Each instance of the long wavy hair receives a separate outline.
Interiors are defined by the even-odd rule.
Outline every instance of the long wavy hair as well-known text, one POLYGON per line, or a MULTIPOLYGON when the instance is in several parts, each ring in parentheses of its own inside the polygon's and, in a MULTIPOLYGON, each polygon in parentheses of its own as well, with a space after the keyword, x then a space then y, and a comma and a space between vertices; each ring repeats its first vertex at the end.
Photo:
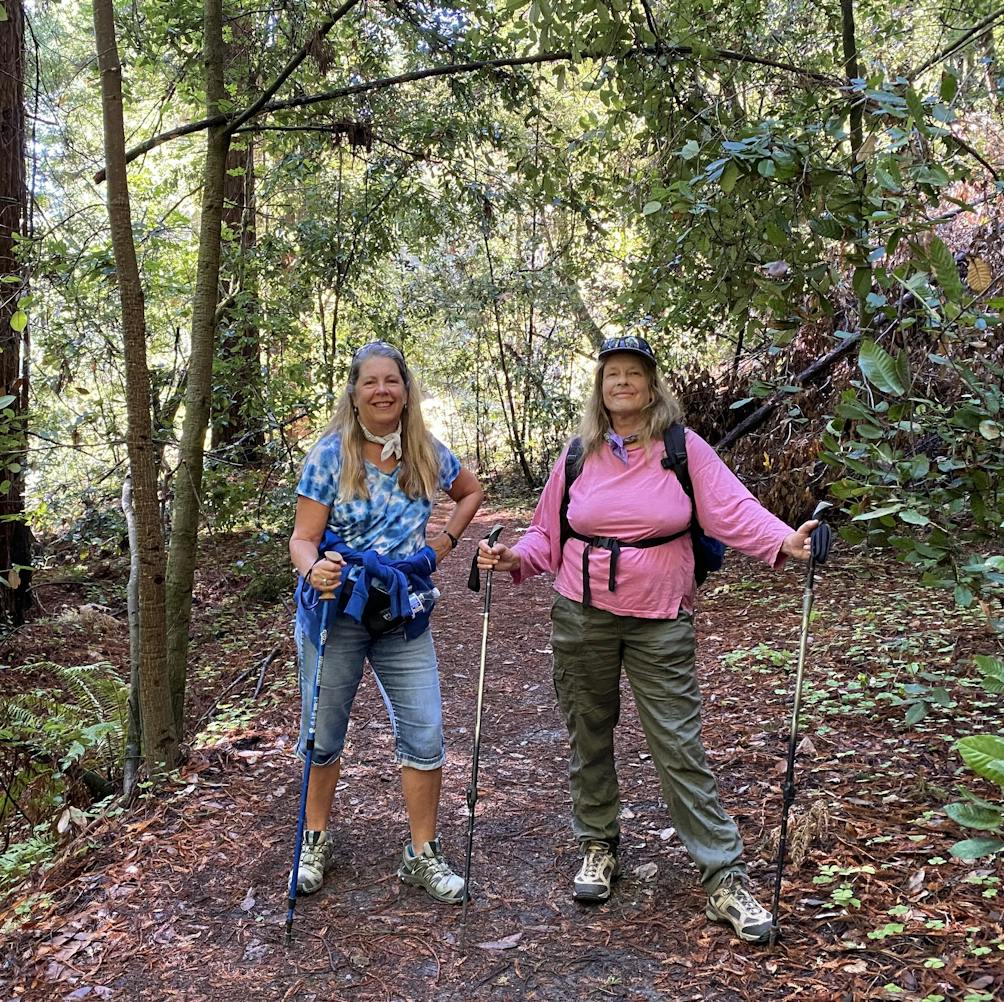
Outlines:
MULTIPOLYGON (((671 423, 683 421, 683 409, 662 378, 654 362, 643 356, 637 355, 648 377, 650 401, 643 410, 641 426, 638 433, 640 442, 647 451, 653 441, 661 441, 664 431, 671 423)), ((604 447, 606 435, 612 427, 609 413, 603 402, 603 377, 607 358, 599 362, 594 373, 592 390, 583 411, 578 432, 583 444, 581 462, 604 447)))
POLYGON ((372 357, 384 357, 395 361, 407 393, 407 401, 401 417, 402 461, 397 483, 409 498, 432 498, 437 490, 439 478, 439 458, 432 438, 425 424, 421 408, 422 393, 401 352, 388 342, 378 341, 361 347, 354 355, 345 389, 338 401, 332 418, 321 437, 336 433, 341 435, 341 466, 338 497, 339 502, 368 498, 363 450, 365 439, 357 418, 354 396, 362 364, 372 357))

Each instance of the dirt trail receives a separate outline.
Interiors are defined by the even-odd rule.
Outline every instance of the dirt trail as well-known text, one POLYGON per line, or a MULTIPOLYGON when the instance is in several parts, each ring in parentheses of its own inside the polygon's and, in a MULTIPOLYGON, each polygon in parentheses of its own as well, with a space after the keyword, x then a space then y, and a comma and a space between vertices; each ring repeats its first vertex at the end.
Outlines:
MULTIPOLYGON (((70 853, 32 889, 53 899, 0 947, 0 999, 362 1000, 479 998, 561 1000, 580 998, 731 1000, 893 998, 883 987, 895 982, 899 999, 994 997, 993 967, 971 949, 1001 936, 1000 905, 964 878, 981 870, 952 861, 932 866, 958 836, 942 817, 920 815, 940 802, 928 787, 950 786, 956 762, 938 732, 904 736, 895 770, 889 739, 903 710, 877 706, 878 719, 848 714, 809 725, 799 767, 799 812, 815 801, 830 823, 803 830, 809 857, 789 874, 782 905, 786 940, 774 951, 745 946, 703 917, 704 897, 663 804, 628 690, 617 743, 624 809, 623 876, 608 904, 584 909, 569 897, 577 857, 568 822, 565 734, 550 682, 549 581, 537 579, 518 589, 499 578, 494 590, 478 813, 466 952, 459 949, 460 909, 433 902, 394 876, 406 829, 386 715, 371 678, 364 681, 353 716, 334 828, 340 863, 320 893, 300 901, 293 947, 283 947, 284 891, 301 773, 289 750, 295 724, 293 649, 281 604, 256 612, 257 634, 239 638, 240 656, 257 661, 279 642, 252 718, 212 746, 196 750, 172 792, 98 825, 87 835, 93 850, 77 859, 70 853), (829 895, 844 879, 862 903, 844 912, 829 895), (824 865, 852 871, 826 886, 812 884, 824 865), (878 940, 866 934, 894 920, 904 928, 878 940)), ((720 660, 738 649, 794 650, 800 622, 801 568, 773 573, 731 554, 725 572, 707 586, 699 617, 700 671, 705 698, 705 738, 726 806, 738 820, 760 897, 768 901, 773 867, 764 841, 778 819, 791 678, 782 667, 720 660)), ((462 867, 482 602, 465 588, 473 542, 495 519, 483 514, 439 575, 444 597, 434 619, 444 698, 447 746, 441 830, 449 859, 462 867)), ((812 669, 821 676, 854 680, 867 651, 855 653, 850 610, 861 604, 859 569, 844 564, 823 575, 818 585, 821 637, 833 630, 812 669)), ((881 573, 868 584, 872 596, 897 595, 901 580, 881 573)), ((509 539, 526 519, 502 513, 509 539)), ((0 925, 11 916, 22 896, 0 911, 0 925)), ((235 691, 251 694, 257 672, 235 691)))

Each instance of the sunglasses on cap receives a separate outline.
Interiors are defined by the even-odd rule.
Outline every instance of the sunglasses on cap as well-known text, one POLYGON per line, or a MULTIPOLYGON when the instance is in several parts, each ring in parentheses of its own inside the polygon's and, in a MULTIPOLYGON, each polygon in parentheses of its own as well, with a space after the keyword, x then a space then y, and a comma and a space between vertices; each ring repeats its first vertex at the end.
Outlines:
POLYGON ((404 363, 404 356, 401 350, 388 342, 381 340, 377 340, 365 344, 358 348, 353 354, 353 361, 361 358, 371 353, 379 351, 383 354, 398 358, 404 363))
POLYGON ((652 362, 656 364, 656 357, 654 351, 645 339, 634 335, 604 339, 597 357, 599 361, 614 353, 621 352, 628 352, 644 356, 652 362))

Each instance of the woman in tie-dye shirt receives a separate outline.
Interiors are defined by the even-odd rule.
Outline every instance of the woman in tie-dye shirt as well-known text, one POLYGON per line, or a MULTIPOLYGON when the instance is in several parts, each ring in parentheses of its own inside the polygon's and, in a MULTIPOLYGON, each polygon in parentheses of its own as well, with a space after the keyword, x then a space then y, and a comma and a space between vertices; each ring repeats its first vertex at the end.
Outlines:
MULTIPOLYGON (((484 498, 479 481, 424 427, 419 390, 400 350, 381 340, 361 347, 353 357, 347 387, 326 430, 307 458, 298 488, 296 519, 289 547, 293 564, 310 586, 327 591, 339 583, 343 567, 336 553, 331 560, 318 550, 325 533, 332 530, 354 551, 372 551, 389 560, 411 557, 429 545, 438 565, 452 551, 484 498), (426 530, 435 494, 440 488, 456 503, 443 531, 427 541, 426 530)), ((391 718, 410 832, 398 873, 404 882, 420 886, 439 901, 461 903, 465 884, 443 857, 436 832, 444 748, 438 668, 431 633, 406 638, 403 627, 376 636, 347 615, 338 614, 331 628, 321 668, 322 681, 306 810, 306 824, 297 879, 300 894, 319 890, 325 873, 338 863, 328 827, 350 712, 366 658, 370 663, 391 718)), ((298 754, 303 755, 317 653, 313 638, 297 628, 302 714, 298 754)))

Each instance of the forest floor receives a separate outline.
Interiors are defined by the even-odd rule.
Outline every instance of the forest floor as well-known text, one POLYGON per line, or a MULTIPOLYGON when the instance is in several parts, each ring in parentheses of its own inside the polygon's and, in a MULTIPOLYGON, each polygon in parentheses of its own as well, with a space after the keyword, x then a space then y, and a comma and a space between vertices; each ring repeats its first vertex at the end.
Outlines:
MULTIPOLYGON (((0 1000, 82 999, 293 1000, 487 999, 902 1000, 989 1002, 1004 989, 1001 870, 951 858, 949 847, 964 835, 941 812, 963 774, 951 743, 961 734, 999 729, 995 705, 976 681, 971 656, 992 650, 978 616, 959 613, 941 593, 919 589, 904 568, 838 549, 818 577, 794 810, 794 856, 786 867, 781 906, 782 941, 775 948, 749 947, 706 919, 697 874, 674 832, 627 688, 617 738, 623 811, 622 878, 603 906, 580 907, 569 894, 578 859, 569 824, 565 733, 550 683, 549 580, 537 579, 517 589, 500 577, 494 586, 466 949, 460 947, 461 908, 436 903, 395 877, 406 828, 388 723, 372 678, 365 679, 354 711, 333 828, 339 862, 321 892, 298 903, 294 943, 284 948, 285 889, 302 773, 290 750, 298 710, 284 541, 216 536, 205 543, 195 605, 189 713, 193 738, 188 761, 167 789, 97 818, 62 847, 56 859, 0 905, 0 1000), (263 664, 262 692, 252 696, 263 664)), ((804 566, 773 572, 734 554, 703 590, 698 625, 705 740, 726 806, 738 821, 759 898, 769 904, 799 629, 804 566)), ((498 511, 480 516, 438 576, 444 595, 433 621, 442 679, 448 752, 440 826, 448 858, 462 870, 483 600, 464 587, 475 540, 498 519, 512 541, 527 513, 498 511)), ((69 664, 101 658, 127 664, 122 592, 117 578, 61 585, 51 571, 38 577, 45 608, 15 639, 17 664, 45 658, 69 664), (110 606, 113 620, 74 615, 74 608, 98 602, 110 606)))

